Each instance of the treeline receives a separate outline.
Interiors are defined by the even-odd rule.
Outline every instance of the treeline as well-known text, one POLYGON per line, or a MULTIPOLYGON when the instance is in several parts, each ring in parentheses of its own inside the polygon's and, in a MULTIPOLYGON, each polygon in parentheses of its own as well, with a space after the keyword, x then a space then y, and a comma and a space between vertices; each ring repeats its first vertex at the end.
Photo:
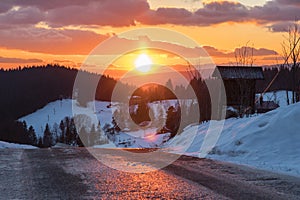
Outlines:
MULTIPOLYGON (((14 120, 31 113, 53 101, 60 99, 72 97, 73 89, 78 70, 58 65, 46 65, 44 66, 34 66, 8 70, 0 69, 0 120, 14 120)), ((107 76, 95 74, 96 73, 85 72, 81 71, 81 73, 85 78, 85 84, 89 85, 90 83, 94 83, 96 80, 97 88, 95 96, 92 96, 87 99, 79 99, 80 103, 84 105, 86 101, 95 100, 110 101, 112 92, 117 81, 107 76)), ((128 87, 125 84, 124 87, 128 87)))
POLYGON ((24 120, 23 122, 17 121, 10 121, 8 122, 1 122, 0 124, 2 132, 2 134, 0 134, 0 141, 5 141, 15 143, 25 144, 38 146, 37 145, 38 143, 38 139, 36 135, 35 131, 31 125, 28 129, 26 122, 24 120))
POLYGON ((49 147, 53 146, 58 143, 66 144, 72 146, 86 147, 108 143, 108 139, 103 132, 100 126, 100 121, 96 127, 93 123, 90 128, 82 125, 78 132, 74 121, 82 121, 82 116, 77 116, 74 118, 65 117, 63 120, 61 120, 59 125, 55 123, 51 127, 47 122, 42 136, 37 136, 35 131, 32 126, 27 127, 26 121, 21 122, 19 121, 13 121, 9 123, 1 124, 3 129, 4 133, 0 135, 0 140, 9 142, 13 143, 26 144, 35 146, 43 148, 44 147, 49 147))

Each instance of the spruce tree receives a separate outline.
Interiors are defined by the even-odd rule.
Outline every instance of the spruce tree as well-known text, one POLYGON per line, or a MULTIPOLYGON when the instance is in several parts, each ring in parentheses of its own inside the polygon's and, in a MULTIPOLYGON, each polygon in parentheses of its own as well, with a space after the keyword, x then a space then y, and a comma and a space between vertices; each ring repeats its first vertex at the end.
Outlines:
POLYGON ((45 129, 43 139, 43 145, 44 147, 48 147, 52 146, 53 142, 53 137, 51 131, 50 133, 50 129, 48 124, 47 122, 45 129))
POLYGON ((98 144, 100 137, 99 139, 99 135, 95 128, 95 126, 93 123, 90 133, 90 146, 94 146, 94 145, 98 144))
POLYGON ((76 126, 74 120, 74 119, 73 117, 70 121, 70 144, 74 146, 76 145, 76 139, 78 134, 77 133, 76 126))
POLYGON ((28 134, 29 144, 33 145, 37 145, 37 139, 35 131, 33 127, 31 125, 28 130, 28 134))
POLYGON ((43 142, 41 137, 39 137, 38 141, 37 146, 41 148, 43 147, 43 142))
POLYGON ((65 143, 69 145, 71 145, 72 140, 72 136, 70 124, 70 120, 69 117, 65 117, 65 121, 64 119, 65 123, 65 143))
POLYGON ((85 146, 87 146, 85 147, 89 146, 89 139, 88 134, 84 125, 83 125, 80 130, 79 132, 79 136, 77 140, 77 142, 78 146, 82 147, 85 146))
POLYGON ((65 126, 63 120, 61 120, 59 127, 61 131, 61 135, 60 136, 59 142, 64 143, 65 143, 65 126))

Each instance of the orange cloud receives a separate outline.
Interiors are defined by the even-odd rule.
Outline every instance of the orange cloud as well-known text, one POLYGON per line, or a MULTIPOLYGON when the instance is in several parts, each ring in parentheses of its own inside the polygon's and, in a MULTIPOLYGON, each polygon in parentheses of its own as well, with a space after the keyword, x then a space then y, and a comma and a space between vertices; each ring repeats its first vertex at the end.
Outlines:
POLYGON ((87 54, 99 43, 103 41, 110 36, 97 34, 89 31, 77 30, 69 30, 67 29, 63 30, 47 29, 30 27, 28 28, 19 28, 0 30, 0 46, 11 49, 19 49, 32 52, 36 52, 52 54, 87 54))

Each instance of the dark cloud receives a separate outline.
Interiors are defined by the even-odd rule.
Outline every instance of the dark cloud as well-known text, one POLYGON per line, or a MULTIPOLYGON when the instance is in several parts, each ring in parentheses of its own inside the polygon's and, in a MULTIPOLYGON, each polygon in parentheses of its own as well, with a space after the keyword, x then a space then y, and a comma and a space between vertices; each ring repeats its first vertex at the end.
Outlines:
POLYGON ((216 24, 224 22, 236 22, 245 21, 249 14, 249 10, 243 5, 239 3, 229 2, 213 2, 204 4, 203 8, 199 9, 195 12, 191 12, 185 9, 181 8, 160 8, 155 11, 150 10, 142 15, 138 16, 137 20, 145 24, 167 24, 192 25, 207 25, 216 24))
POLYGON ((204 3, 202 8, 199 9, 195 12, 191 12, 184 9, 176 8, 160 8, 156 10, 150 10, 138 17, 138 20, 145 24, 165 24, 196 25, 206 26, 226 22, 236 22, 253 21, 257 21, 262 24, 271 23, 276 23, 282 21, 289 21, 294 20, 300 18, 300 1, 288 0, 275 0, 273 1, 268 1, 264 6, 247 7, 240 3, 231 2, 227 1, 217 2, 204 3))
POLYGON ((37 8, 33 7, 22 7, 17 10, 12 10, 14 9, 7 11, 7 12, 0 15, 0 24, 5 25, 9 25, 14 24, 12 25, 29 24, 36 24, 39 22, 44 20, 45 18, 45 14, 37 8))
POLYGON ((251 47, 243 47, 237 48, 232 52, 226 52, 219 50, 214 47, 208 46, 204 46, 203 48, 207 51, 210 56, 215 57, 233 57, 237 54, 238 56, 239 52, 243 52, 245 51, 249 53, 250 55, 253 51, 253 56, 265 56, 278 55, 278 53, 276 51, 264 48, 260 48, 258 49, 251 47))
POLYGON ((289 21, 300 18, 300 1, 296 0, 278 0, 268 1, 262 6, 248 7, 240 3, 228 1, 222 1, 203 3, 203 7, 194 12, 181 8, 159 8, 156 10, 151 10, 147 0, 55 0, 47 1, 35 0, 1 0, 0 7, 0 24, 35 24, 41 21, 48 23, 51 27, 56 27, 72 25, 79 25, 83 26, 90 25, 105 25, 117 27, 118 26, 126 26, 135 25, 136 21, 150 25, 164 24, 193 25, 205 26, 227 22, 257 21, 262 24, 283 22, 284 21, 289 21), (19 9, 10 9, 15 6, 19 6, 19 9))
POLYGON ((7 19, 7 24, 11 23, 15 24, 30 23, 34 25, 42 20, 54 27, 73 25, 99 25, 122 26, 127 26, 134 25, 136 17, 142 13, 150 10, 147 0, 53 0, 49 1, 33 0, 1 0, 0 7, 0 13, 3 13, 0 17, 0 22, 4 23, 7 19), (14 7, 18 9, 10 9, 14 7))
POLYGON ((228 54, 223 52, 219 50, 214 47, 208 46, 203 46, 203 47, 207 52, 210 56, 217 57, 227 57, 228 55, 228 54))
POLYGON ((77 25, 99 25, 120 26, 124 26, 135 25, 135 18, 142 13, 147 11, 150 9, 148 3, 143 0, 117 0, 119 1, 111 0, 103 0, 99 1, 89 1, 85 6, 71 4, 70 6, 66 6, 54 9, 48 11, 46 21, 52 26, 77 25))
POLYGON ((4 13, 11 9, 12 7, 12 6, 9 2, 1 1, 0 4, 0 14, 3 13, 4 13))
POLYGON ((269 28, 270 31, 275 32, 287 32, 291 26, 292 27, 294 24, 294 22, 277 22, 279 23, 275 23, 269 26, 266 27, 269 28))
POLYGON ((300 1, 298 0, 276 0, 277 3, 282 5, 295 6, 300 6, 300 1))
POLYGON ((251 53, 253 52, 254 57, 255 56, 261 56, 274 55, 278 55, 278 53, 276 51, 267 49, 265 48, 261 48, 257 49, 252 47, 242 47, 240 48, 236 48, 234 52, 232 53, 234 54, 238 54, 240 52, 245 52, 245 51, 249 53, 251 53))
POLYGON ((255 7, 251 9, 251 18, 259 21, 262 23, 274 22, 283 21, 291 21, 296 19, 300 17, 300 7, 298 6, 293 5, 289 4, 291 2, 284 0, 274 0, 276 1, 271 1, 267 2, 264 6, 255 6, 255 7))
MULTIPOLYGON (((11 5, 13 6, 30 7, 36 7, 44 11, 47 11, 53 9, 65 7, 70 6, 84 6, 91 2, 99 1, 97 0, 52 0, 48 1, 38 0, 1 0, 1 1, 11 5)), ((98 0, 102 2, 106 0, 98 0)))
POLYGON ((40 63, 44 61, 40 59, 29 59, 15 58, 1 57, 0 55, 0 63, 40 63))
POLYGON ((280 62, 284 60, 282 57, 265 57, 261 60, 270 61, 280 61, 280 62))

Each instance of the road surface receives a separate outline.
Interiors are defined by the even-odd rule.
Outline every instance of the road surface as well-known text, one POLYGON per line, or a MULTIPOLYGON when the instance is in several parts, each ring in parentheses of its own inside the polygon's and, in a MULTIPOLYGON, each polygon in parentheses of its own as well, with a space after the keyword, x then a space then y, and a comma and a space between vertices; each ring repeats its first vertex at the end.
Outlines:
MULTIPOLYGON (((254 169, 245 166, 241 166, 205 159, 201 159, 183 156, 172 164, 160 170, 147 173, 128 173, 112 169, 103 164, 89 154, 87 150, 83 148, 68 148, 66 149, 36 149, 32 150, 14 149, 4 149, 0 150, 0 199, 119 199, 300 199, 300 179, 295 177, 287 176, 254 169)), ((113 156, 110 152, 119 150, 107 150, 107 156, 113 156)), ((120 163, 129 161, 123 160, 119 158, 120 163)))

